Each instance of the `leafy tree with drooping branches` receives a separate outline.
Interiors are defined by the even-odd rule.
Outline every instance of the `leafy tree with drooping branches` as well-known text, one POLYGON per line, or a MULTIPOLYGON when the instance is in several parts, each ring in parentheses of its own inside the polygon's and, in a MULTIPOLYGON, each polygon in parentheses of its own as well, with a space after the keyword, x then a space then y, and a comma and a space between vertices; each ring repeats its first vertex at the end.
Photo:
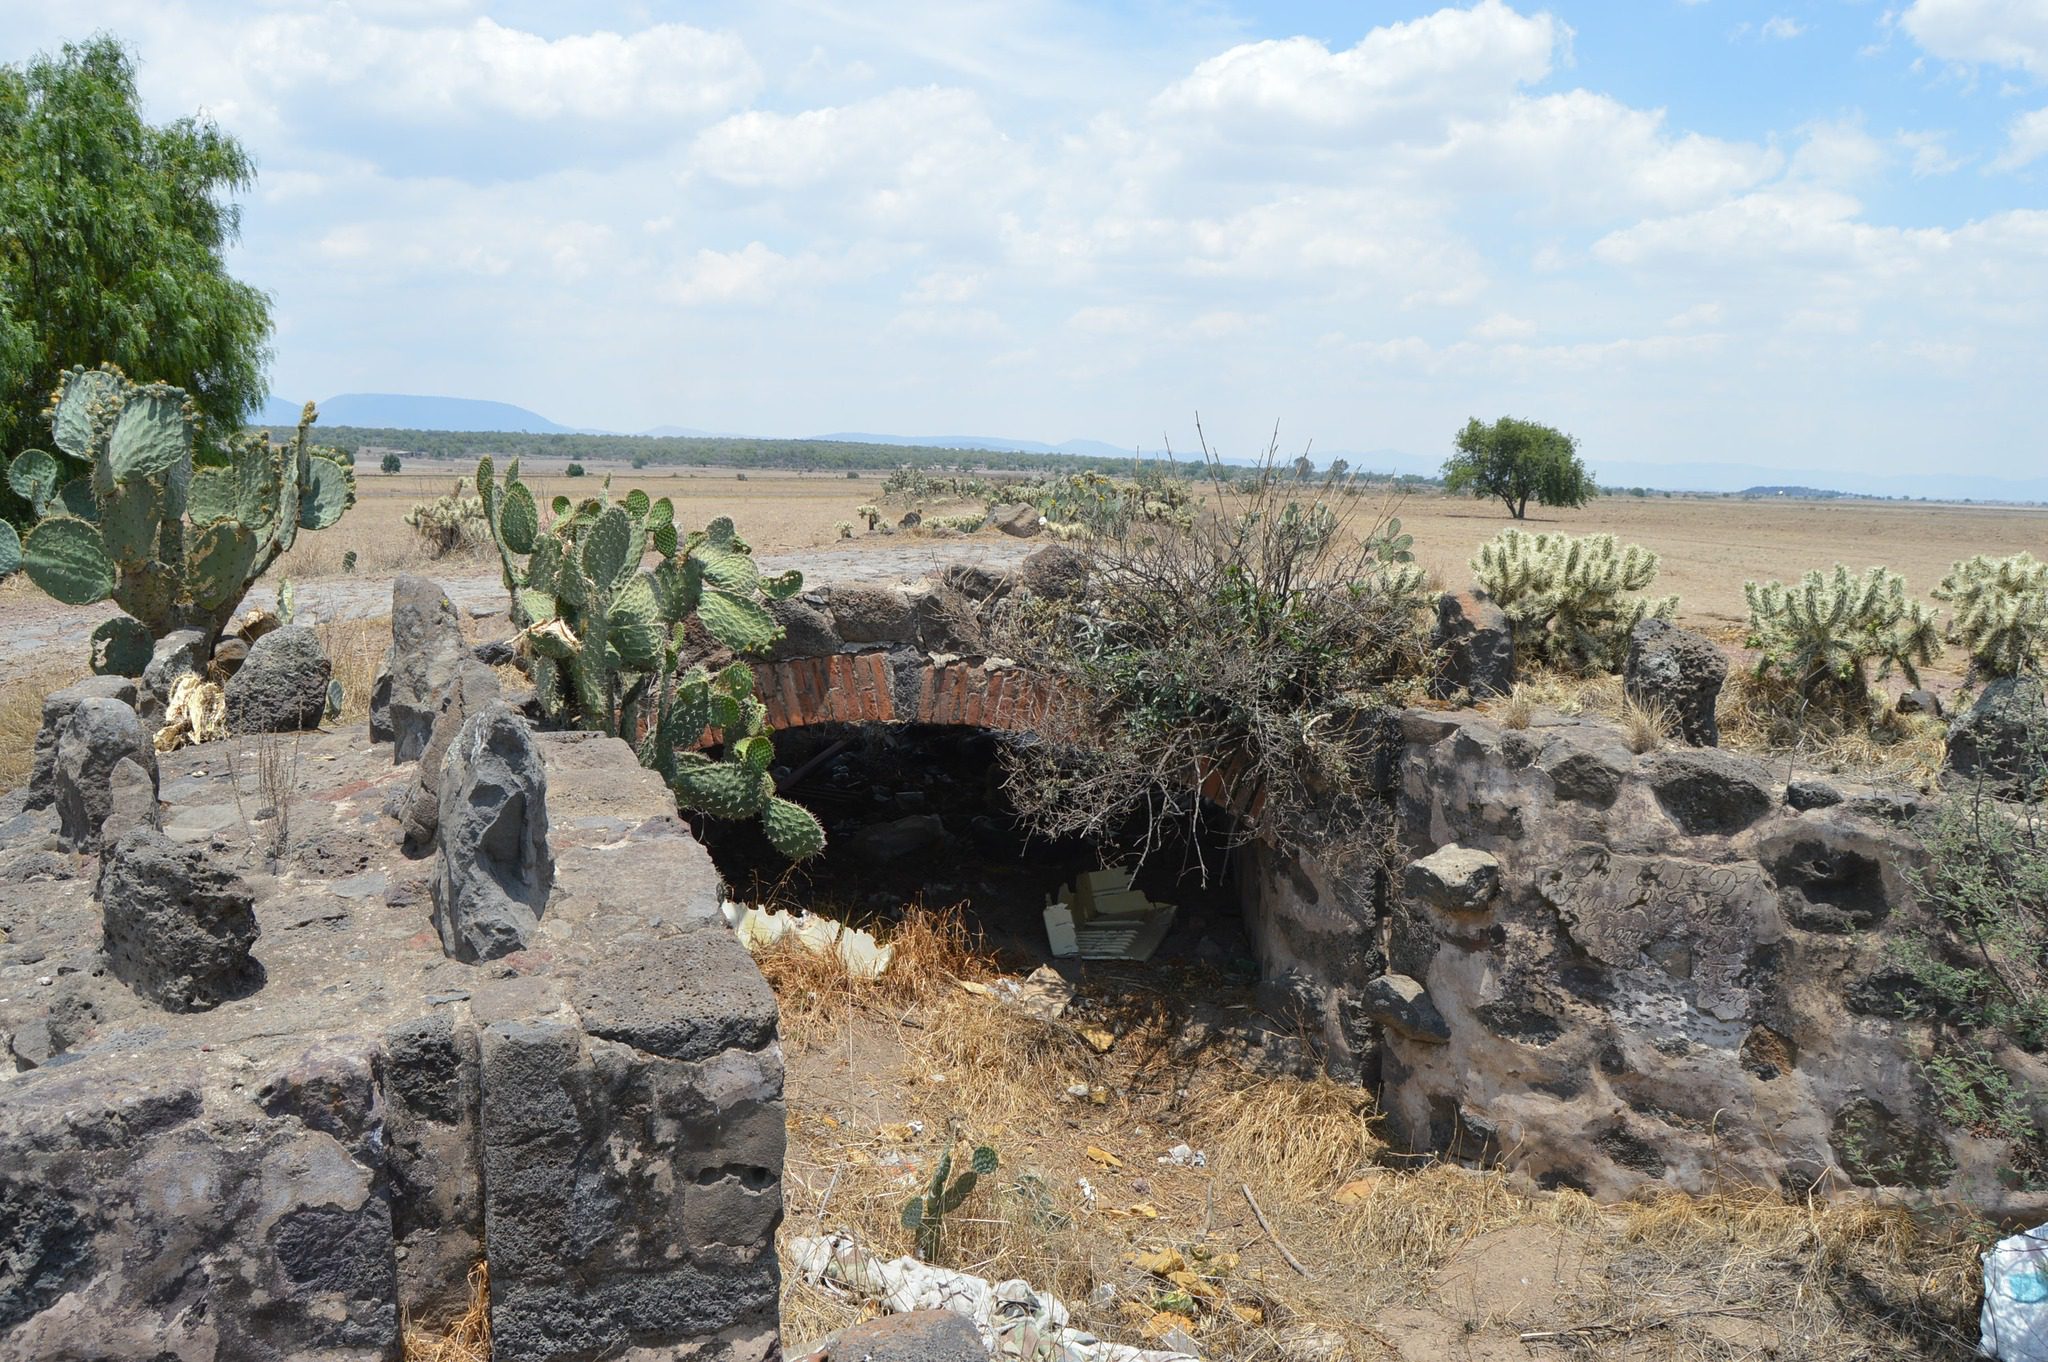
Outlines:
POLYGON ((1583 506, 1597 494, 1597 488, 1576 453, 1577 441, 1566 433, 1539 423, 1505 416, 1488 425, 1472 417, 1453 440, 1457 453, 1443 465, 1442 474, 1448 492, 1501 500, 1515 520, 1525 519, 1530 500, 1549 507, 1583 506))
MULTIPOLYGON (((102 36, 0 70, 0 451, 19 451, 42 442, 42 411, 68 365, 109 361, 140 380, 169 383, 189 394, 202 446, 220 444, 241 427, 264 399, 271 327, 266 294, 227 275, 224 253, 239 234, 239 210, 231 197, 254 183, 254 163, 239 142, 200 116, 156 126, 142 118, 131 57, 116 38, 102 36)), ((11 490, 0 491, 0 513, 22 524, 26 508, 11 490)))

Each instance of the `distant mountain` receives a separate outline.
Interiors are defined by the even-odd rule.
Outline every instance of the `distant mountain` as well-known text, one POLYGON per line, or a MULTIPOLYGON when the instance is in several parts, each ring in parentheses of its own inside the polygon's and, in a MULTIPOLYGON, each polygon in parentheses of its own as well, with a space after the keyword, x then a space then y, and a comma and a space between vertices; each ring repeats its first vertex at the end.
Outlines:
MULTIPOLYGON (((1130 457, 1135 450, 1093 440, 1077 439, 1054 444, 1035 441, 973 436, 936 436, 914 437, 872 433, 841 432, 808 437, 823 441, 929 447, 967 451, 1004 452, 1039 454, 1071 454, 1098 457, 1130 457)), ((1142 451, 1148 456, 1158 455, 1161 451, 1142 451)))
MULTIPOLYGON (((443 431, 565 434, 577 432, 527 409, 509 403, 453 397, 395 394, 349 393, 318 402, 320 425, 443 431)), ((273 397, 260 412, 265 425, 295 425, 300 407, 273 397)))
POLYGON ((1588 460, 1598 485, 1608 489, 1638 486, 1658 490, 1739 493, 1752 490, 1773 495, 1843 495, 1942 500, 2048 502, 2048 478, 2009 479, 1957 471, 1892 475, 1833 470, 1712 463, 1649 463, 1626 461, 1588 460))
POLYGON ((634 433, 639 436, 653 438, 731 438, 731 432, 719 432, 672 425, 662 425, 634 433))

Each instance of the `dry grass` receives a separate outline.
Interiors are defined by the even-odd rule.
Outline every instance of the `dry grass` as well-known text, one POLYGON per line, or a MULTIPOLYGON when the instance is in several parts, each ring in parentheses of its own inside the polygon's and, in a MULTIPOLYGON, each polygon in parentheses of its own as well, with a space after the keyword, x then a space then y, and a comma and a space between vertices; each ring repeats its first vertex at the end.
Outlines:
POLYGON ((90 671, 84 659, 59 660, 60 654, 51 654, 47 659, 39 658, 21 672, 0 683, 0 790, 14 789, 26 782, 32 770, 34 742, 40 729, 43 703, 49 693, 84 678, 90 671))
POLYGON ((1624 695, 1620 717, 1625 742, 1633 753, 1642 755, 1659 749, 1673 726, 1668 711, 1661 705, 1640 702, 1633 697, 1624 695))
POLYGON ((331 723, 348 724, 367 720, 371 693, 376 677, 391 641, 391 620, 387 617, 373 620, 355 619, 323 620, 316 626, 321 644, 332 664, 332 679, 341 683, 343 694, 341 713, 331 723))
POLYGON ((1873 691, 1868 723, 1810 709, 1793 686, 1776 676, 1759 677, 1751 668, 1732 669, 1716 712, 1725 746, 1808 767, 1909 783, 1924 791, 1934 789, 1942 767, 1946 738, 1946 723, 1930 716, 1898 714, 1887 696, 1873 691))
MULTIPOLYGON (((1900 782, 1928 792, 1936 787, 1943 760, 1947 728, 1941 719, 1896 713, 1888 697, 1874 692, 1869 723, 1844 722, 1807 710, 1793 689, 1774 678, 1758 678, 1750 668, 1732 667, 1717 708, 1721 748, 1783 763, 1787 771, 1802 767, 1869 780, 1900 782)), ((1641 707, 1625 693, 1619 676, 1604 673, 1583 676, 1543 668, 1519 682, 1510 696, 1486 704, 1482 710, 1508 728, 1526 728, 1538 709, 1566 716, 1605 718, 1620 727, 1631 749, 1639 754, 1657 749, 1673 729, 1668 715, 1641 707)))
MULTIPOLYGON (((842 1229, 886 1259, 911 1250, 897 1217, 942 1150, 963 1139, 995 1145, 1003 1164, 948 1221, 940 1261, 996 1280, 1019 1277, 1067 1302, 1081 1328, 1139 1345, 1178 1327, 1216 1358, 1447 1356, 1489 1333, 1505 1348, 1519 1330, 1563 1330, 1559 1344, 1587 1355, 1651 1359, 1964 1357, 1977 1244, 1966 1228, 1947 1229, 1857 1202, 1798 1204, 1749 1194, 1600 1206, 1578 1193, 1519 1194, 1502 1174, 1442 1164, 1397 1167, 1377 1134, 1369 1094, 1329 1080, 1278 1077, 1175 1046, 1185 999, 1214 993, 1214 980, 1096 973, 1077 1016, 1047 1023, 950 982, 992 970, 993 962, 961 959, 962 937, 941 929, 939 962, 901 981, 858 984, 825 964, 778 953, 763 960, 785 1008, 790 1110, 784 1239, 842 1229), (1557 1297, 1542 1311, 1501 1305, 1483 1285, 1489 1273, 1556 1281, 1557 1297), (1175 1251, 1192 1277, 1168 1281, 1133 1261, 1137 1253, 1175 1251), (1309 1277, 1290 1268, 1248 1210, 1245 1186, 1309 1277), (1161 1164, 1154 1156, 1183 1140, 1208 1156, 1204 1169, 1161 1164)), ((873 1313, 870 1306, 786 1274, 783 1307, 787 1339, 800 1344, 873 1313)))
POLYGON ((491 1339, 487 1264, 479 1262, 472 1268, 468 1278, 469 1298, 467 1309, 440 1331, 427 1329, 410 1320, 405 1321, 402 1330, 402 1362, 491 1362, 491 1339))

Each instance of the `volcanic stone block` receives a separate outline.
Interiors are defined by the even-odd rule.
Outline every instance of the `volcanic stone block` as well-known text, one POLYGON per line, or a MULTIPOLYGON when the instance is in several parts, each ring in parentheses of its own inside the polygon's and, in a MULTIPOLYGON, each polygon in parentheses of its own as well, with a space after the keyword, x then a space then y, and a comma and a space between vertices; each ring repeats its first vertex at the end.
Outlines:
POLYGON ((468 962, 494 959, 525 947, 545 908, 555 869, 547 842, 546 776, 526 723, 511 707, 496 702, 469 716, 455 734, 444 757, 439 788, 439 858, 433 883, 434 921, 447 955, 468 962))
POLYGON ((204 848, 175 842, 144 825, 128 832, 109 851, 100 886, 105 950, 113 973, 139 994, 174 1012, 202 1010, 243 994, 260 981, 261 972, 251 953, 258 934, 251 892, 232 872, 211 862, 204 848))
POLYGON ((153 792, 157 777, 157 758, 149 733, 133 709, 116 699, 86 698, 75 705, 56 747, 53 785, 63 843, 72 850, 96 850, 113 801, 112 778, 115 767, 125 758, 146 772, 153 792))
POLYGON ((133 679, 116 676, 93 676, 49 694, 44 701, 41 723, 35 743, 32 773, 25 807, 32 810, 49 807, 56 799, 56 757, 57 745, 77 706, 86 699, 112 699, 133 707, 138 693, 133 679))
POLYGON ((1632 629, 1623 674, 1625 692, 1639 704, 1662 710, 1669 716, 1676 736, 1691 746, 1718 746, 1716 704, 1728 670, 1726 655, 1707 637, 1658 619, 1644 619, 1632 629))
POLYGON ((317 728, 325 716, 331 667, 314 630, 301 626, 288 626, 264 635, 252 645, 246 659, 224 687, 229 729, 234 733, 294 732, 317 728))

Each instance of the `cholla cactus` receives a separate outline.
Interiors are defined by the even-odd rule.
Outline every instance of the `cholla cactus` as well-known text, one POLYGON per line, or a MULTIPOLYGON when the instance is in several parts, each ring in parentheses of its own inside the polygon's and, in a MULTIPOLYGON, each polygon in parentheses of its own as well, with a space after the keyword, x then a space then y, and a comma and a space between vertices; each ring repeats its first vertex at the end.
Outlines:
POLYGON ((839 539, 850 539, 852 535, 852 522, 843 520, 835 523, 835 529, 839 539))
POLYGON ((488 456, 478 464, 476 488, 512 599, 511 616, 533 661, 532 674, 542 711, 555 722, 637 740, 642 764, 662 775, 682 806, 727 819, 758 817, 774 847, 794 861, 823 849, 824 831, 807 810, 776 795, 765 707, 752 693, 752 671, 743 661, 716 672, 681 665, 684 625, 694 618, 715 641, 737 653, 764 650, 784 633, 762 602, 784 599, 802 588, 801 573, 764 577, 729 519, 714 520, 705 530, 679 534, 669 498, 654 501, 637 488, 613 504, 608 491, 577 504, 557 496, 551 524, 543 528, 538 507, 514 460, 500 483, 488 456), (715 762, 696 750, 709 731, 717 730, 726 754, 715 762), (639 567, 650 547, 661 559, 650 572, 639 567))
POLYGON ((1478 584, 1509 617, 1519 647, 1560 666, 1614 671, 1621 667, 1631 630, 1645 618, 1670 619, 1676 609, 1677 597, 1650 598, 1634 594, 1647 588, 1658 573, 1658 555, 1638 545, 1620 545, 1610 533, 1576 537, 1558 533, 1533 534, 1510 528, 1480 548, 1471 563, 1478 584))
POLYGON ((1749 645, 1760 652, 1756 670, 1761 675, 1774 671, 1792 680, 1810 700, 1859 711, 1867 705, 1870 683, 1868 664, 1876 660, 1880 679, 1896 666, 1911 684, 1919 684, 1918 664, 1930 662, 1941 646, 1932 611, 1906 596, 1904 578, 1877 565, 1859 577, 1839 563, 1828 573, 1810 569, 1795 587, 1776 582, 1744 583, 1749 610, 1749 645))
POLYGON ((868 530, 872 532, 878 528, 882 518, 882 514, 877 506, 871 504, 864 504, 856 509, 856 515, 866 521, 868 530))
POLYGON ((449 493, 429 502, 415 503, 405 516, 405 522, 427 543, 431 557, 438 559, 458 549, 480 541, 488 532, 482 498, 468 493, 464 483, 458 478, 449 493))
POLYGON ((1998 558, 1980 555, 1958 562, 1930 595, 1952 607, 1946 634, 1949 641, 1968 649, 1976 675, 1987 680, 2040 671, 2048 644, 2048 566, 2027 553, 1998 558))
POLYGON ((197 417, 185 391, 165 384, 133 385, 113 366, 66 371, 49 412, 56 452, 25 450, 8 467, 9 485, 29 503, 36 523, 19 543, 11 527, 0 533, 0 576, 18 566, 40 589, 66 604, 85 605, 112 598, 125 613, 94 631, 93 670, 137 676, 150 659, 155 639, 185 628, 202 630, 209 650, 253 583, 295 542, 297 531, 329 529, 355 501, 354 474, 337 452, 308 444, 316 409, 306 403, 294 441, 275 447, 263 432, 241 434, 198 452, 197 417))

